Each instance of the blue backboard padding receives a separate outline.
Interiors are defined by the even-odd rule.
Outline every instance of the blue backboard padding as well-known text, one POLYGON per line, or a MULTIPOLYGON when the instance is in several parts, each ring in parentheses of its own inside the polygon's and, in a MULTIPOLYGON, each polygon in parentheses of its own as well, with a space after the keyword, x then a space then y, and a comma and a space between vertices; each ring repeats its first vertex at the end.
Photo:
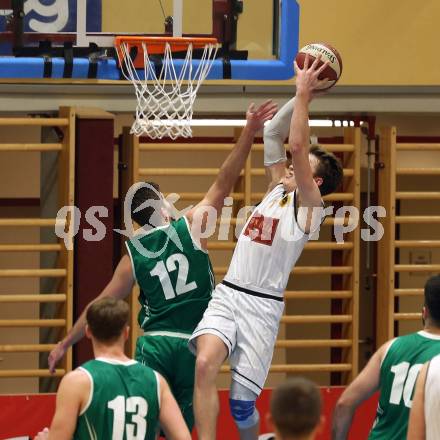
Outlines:
POLYGON ((281 0, 281 9, 280 13, 281 19, 279 37, 279 60, 283 62, 290 71, 290 68, 298 51, 299 41, 299 14, 300 16, 299 6, 296 0, 281 0))
MULTIPOLYGON (((299 32, 299 6, 296 0, 280 0, 280 15, 279 50, 278 59, 272 60, 231 60, 231 79, 244 80, 282 80, 289 79, 294 75, 293 62, 298 50, 299 32)), ((40 58, 18 58, 6 56, 0 58, 0 78, 42 78, 44 70, 44 60, 40 58)), ((116 80, 120 79, 120 72, 114 59, 98 60, 98 68, 97 79, 116 80)), ((87 78, 89 67, 89 61, 85 58, 74 58, 72 78, 81 79, 87 78)), ((214 61, 207 79, 219 80, 223 79, 223 60, 219 59, 214 61)), ((52 58, 52 73, 51 78, 63 78, 64 60, 60 58, 52 58)), ((182 60, 175 60, 174 65, 178 73, 182 66, 182 60)), ((195 59, 192 64, 194 72, 199 62, 195 59)), ((137 71, 141 80, 144 75, 143 71, 137 71)))
MULTIPOLYGON (((44 60, 40 58, 29 58, 25 57, 21 58, 5 57, 7 58, 0 58, 0 73, 2 78, 42 78, 44 70, 44 60)), ((75 60, 73 72, 73 77, 87 77, 88 61, 86 60, 75 60), (85 68, 85 75, 81 75, 81 71, 85 68)), ((52 61, 52 73, 51 78, 62 78, 64 70, 64 59, 58 58, 54 58, 52 61)))
MULTIPOLYGON (((223 64, 222 60, 214 60, 211 67, 208 77, 208 79, 214 80, 217 79, 223 79, 223 64)), ((184 61, 182 60, 174 60, 173 63, 174 69, 172 75, 175 73, 176 77, 180 77, 184 61)), ((194 78, 194 75, 198 68, 200 63, 197 59, 192 62, 192 70, 191 77, 194 78)), ((143 68, 136 71, 139 79, 143 80, 145 75, 143 68)), ((188 66, 183 75, 183 79, 188 79, 189 77, 190 70, 188 66)), ((166 74, 166 79, 170 79, 170 75, 166 74)), ((151 72, 150 75, 148 79, 151 79, 151 72)), ((174 76, 171 76, 172 79, 174 76)))
POLYGON ((235 60, 237 61, 231 61, 232 73, 232 79, 243 80, 283 80, 291 78, 294 74, 293 61, 290 66, 279 60, 253 60, 248 62, 235 60))

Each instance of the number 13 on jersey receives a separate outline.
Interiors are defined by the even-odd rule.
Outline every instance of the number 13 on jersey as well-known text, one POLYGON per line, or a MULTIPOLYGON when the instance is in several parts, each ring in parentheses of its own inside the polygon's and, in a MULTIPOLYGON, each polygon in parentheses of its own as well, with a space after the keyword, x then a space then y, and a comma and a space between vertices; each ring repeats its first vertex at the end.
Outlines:
POLYGON ((148 404, 144 398, 137 396, 133 396, 126 399, 121 394, 107 404, 108 408, 114 411, 113 424, 112 440, 123 440, 125 431, 127 440, 144 440, 146 434, 147 428, 146 416, 148 411, 148 404), (126 423, 126 418, 129 414, 131 418, 131 423, 126 423))

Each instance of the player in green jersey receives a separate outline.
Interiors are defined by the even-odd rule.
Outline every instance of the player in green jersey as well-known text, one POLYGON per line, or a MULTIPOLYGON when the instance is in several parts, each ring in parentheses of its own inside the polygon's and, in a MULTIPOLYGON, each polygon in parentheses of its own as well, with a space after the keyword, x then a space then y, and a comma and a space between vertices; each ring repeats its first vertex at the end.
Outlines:
MULTIPOLYGON (((246 114, 247 122, 236 144, 220 169, 217 178, 201 202, 176 221, 170 221, 170 213, 157 185, 144 184, 134 192, 130 206, 131 217, 142 228, 127 244, 128 254, 123 257, 116 269, 113 278, 97 298, 107 297, 124 298, 130 294, 135 282, 139 283, 141 309, 138 322, 145 334, 137 340, 136 359, 161 373, 169 383, 190 430, 193 425, 192 396, 193 392, 195 359, 187 347, 188 339, 201 319, 210 299, 214 284, 211 265, 206 251, 207 241, 201 232, 206 227, 207 217, 215 221, 223 205, 225 197, 230 193, 242 170, 256 134, 275 113, 277 107, 269 100, 257 108, 252 103, 246 114)), ((67 349, 83 337, 85 324, 85 310, 67 335, 49 355, 49 370, 54 371, 56 363, 63 357, 67 349)))
POLYGON ((422 331, 393 339, 384 344, 372 357, 365 368, 353 382, 347 388, 338 401, 333 415, 332 440, 344 440, 348 438, 348 433, 355 410, 360 404, 379 389, 380 395, 376 418, 369 436, 369 440, 400 440, 406 438, 409 413, 411 407, 415 383, 418 375, 424 363, 440 353, 440 276, 434 276, 429 279, 425 285, 424 296, 425 301, 422 313, 424 327, 422 331))
POLYGON ((129 334, 128 320, 129 316, 129 307, 125 301, 112 298, 104 298, 93 303, 87 310, 87 318, 86 334, 92 341, 95 359, 87 362, 80 367, 64 376, 58 389, 55 412, 50 429, 46 429, 37 436, 37 440, 95 440, 102 439, 125 440, 154 440, 157 435, 159 423, 169 439, 180 440, 190 440, 190 435, 177 404, 165 380, 154 370, 128 358, 124 353, 124 346, 129 334))

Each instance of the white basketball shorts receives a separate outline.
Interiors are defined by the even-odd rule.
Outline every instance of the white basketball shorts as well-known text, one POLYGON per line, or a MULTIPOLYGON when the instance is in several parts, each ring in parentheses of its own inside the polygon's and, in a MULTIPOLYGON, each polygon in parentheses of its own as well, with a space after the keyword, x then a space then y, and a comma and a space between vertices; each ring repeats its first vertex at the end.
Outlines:
POLYGON ((196 355, 196 348, 197 338, 204 334, 212 334, 218 336, 224 343, 228 349, 230 366, 233 379, 259 395, 262 390, 267 377, 272 359, 275 342, 278 332, 279 324, 284 308, 284 302, 282 298, 277 299, 257 296, 229 287, 221 283, 216 286, 211 299, 202 319, 193 333, 189 341, 189 348, 196 355))

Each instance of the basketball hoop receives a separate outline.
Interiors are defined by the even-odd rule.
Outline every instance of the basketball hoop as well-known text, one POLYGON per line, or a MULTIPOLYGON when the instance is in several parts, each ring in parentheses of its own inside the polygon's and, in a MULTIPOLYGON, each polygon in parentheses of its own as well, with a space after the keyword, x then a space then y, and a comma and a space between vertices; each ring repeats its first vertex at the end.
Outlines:
POLYGON ((218 44, 215 38, 155 37, 142 37, 118 36, 115 41, 120 67, 126 79, 131 81, 135 89, 137 101, 135 121, 132 126, 131 132, 138 136, 145 135, 153 139, 159 139, 167 136, 173 139, 192 136, 191 123, 193 112, 193 106, 199 87, 208 75, 217 52, 218 44), (159 70, 151 58, 160 54, 162 64, 159 70), (201 55, 193 64, 194 49, 200 49, 201 55), (185 55, 183 59, 173 60, 173 54, 178 52, 185 55), (143 69, 144 73, 143 78, 136 69, 143 69))

